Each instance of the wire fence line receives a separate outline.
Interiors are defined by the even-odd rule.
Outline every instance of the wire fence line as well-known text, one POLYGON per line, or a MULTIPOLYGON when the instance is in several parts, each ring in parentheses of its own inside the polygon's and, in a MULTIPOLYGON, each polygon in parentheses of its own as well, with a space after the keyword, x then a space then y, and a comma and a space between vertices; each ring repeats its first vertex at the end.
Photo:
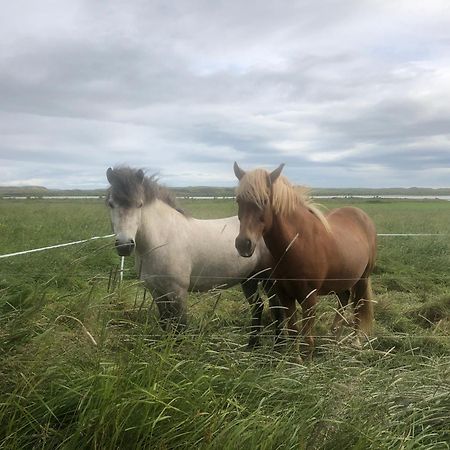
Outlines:
MULTIPOLYGON (((228 280, 229 281, 237 280, 244 281, 248 281, 252 280, 259 281, 265 281, 269 280, 276 281, 358 281, 364 279, 368 279, 363 277, 357 278, 277 278, 273 276, 261 277, 256 277, 249 275, 248 277, 218 276, 200 275, 192 274, 190 278, 197 279, 228 280)), ((142 278, 142 281, 154 279, 162 279, 167 278, 169 279, 174 277, 173 275, 163 274, 151 274, 142 278)), ((391 275, 398 279, 411 279, 411 275, 398 276, 394 274, 391 275)), ((124 268, 122 272, 133 272, 133 269, 128 269, 124 268)), ((372 273, 371 276, 376 275, 380 275, 372 273)), ((266 270, 272 270, 270 267, 266 270)))
POLYGON ((75 245, 101 239, 109 238, 114 236, 114 234, 108 234, 110 235, 99 236, 95 236, 90 238, 59 244, 33 249, 22 251, 6 254, 0 255, 0 259, 33 253, 59 248, 75 245))
POLYGON ((446 233, 378 233, 377 236, 380 237, 411 237, 440 236, 448 236, 448 234, 446 233))
MULTIPOLYGON (((191 278, 200 280, 205 279, 224 281, 224 287, 230 286, 227 282, 231 281, 242 282, 254 280, 263 282, 269 280, 269 277, 251 277, 214 276, 196 275, 192 275, 191 278)), ((367 278, 326 278, 322 279, 312 278, 276 278, 272 276, 270 278, 271 281, 356 281, 367 278)), ((73 274, 85 276, 91 275, 92 279, 102 280, 108 280, 110 270, 92 272, 91 270, 71 272, 73 274)), ((370 277, 380 277, 378 276, 392 277, 396 280, 409 280, 414 277, 416 280, 420 279, 418 275, 398 275, 391 273, 372 273, 370 277)), ((142 278, 140 282, 153 279, 169 279, 174 277, 172 275, 162 274, 152 274, 142 278)), ((135 269, 124 268, 118 263, 116 272, 125 274, 132 274, 133 277, 138 275, 135 269)), ((13 274, 17 277, 26 276, 30 273, 36 273, 32 269, 27 272, 22 272, 18 274, 13 271, 0 271, 0 276, 4 276, 13 274)), ((438 279, 443 278, 448 279, 448 275, 433 274, 432 279, 438 279)), ((44 271, 40 270, 38 275, 52 275, 55 271, 44 271)), ((217 285, 214 289, 220 289, 222 285, 217 285)))
MULTIPOLYGON (((232 281, 243 282, 252 280, 261 282, 270 280, 273 281, 356 281, 367 278, 277 278, 273 276, 237 276, 211 275, 191 274, 191 278, 201 280, 207 279, 210 280, 224 281, 225 286, 229 286, 226 282, 232 281)), ((78 275, 92 275, 92 278, 99 279, 108 279, 109 274, 111 269, 102 271, 96 270, 94 274, 90 269, 88 269, 72 272, 78 275)), ((407 280, 412 278, 412 275, 402 275, 384 272, 382 273, 372 273, 370 277, 377 276, 393 277, 397 280, 407 280)), ((153 279, 167 279, 174 278, 174 275, 166 274, 149 274, 141 277, 141 281, 150 281, 153 279)), ((123 256, 117 266, 117 271, 126 274, 130 274, 134 277, 139 275, 135 268, 125 268, 122 264, 123 256)), ((0 271, 0 276, 5 275, 10 275, 14 273, 17 276, 28 274, 22 271, 18 274, 12 271, 0 271)), ((44 271, 40 270, 38 275, 48 275, 55 274, 53 270, 44 271)), ((448 275, 433 274, 433 278, 436 279, 444 275, 447 280, 448 275)), ((28 273, 36 271, 30 269, 28 273)), ((270 267, 265 270, 272 271, 270 267)), ((220 288, 219 284, 216 288, 220 288)))
MULTIPOLYGON (((54 249, 68 247, 93 241, 110 238, 115 236, 113 233, 107 235, 90 237, 85 239, 38 248, 21 251, 0 255, 0 259, 4 259, 23 255, 46 251, 54 249)), ((194 274, 191 278, 200 279, 208 279, 230 281, 243 282, 249 279, 259 281, 267 281, 268 276, 260 276, 265 270, 258 273, 245 277, 194 274)), ((444 237, 449 235, 445 233, 380 233, 376 236, 383 237, 444 237)), ((357 281, 362 278, 328 278, 324 279, 304 278, 283 278, 279 281, 357 281)), ((125 257, 121 256, 118 273, 121 282, 125 273, 132 270, 125 268, 125 257)), ((163 274, 152 274, 145 277, 148 279, 167 278, 171 278, 171 275, 163 274)), ((396 278, 401 278, 406 279, 411 277, 408 276, 400 277, 396 275, 396 278)), ((273 282, 279 280, 271 277, 270 277, 273 282)), ((272 269, 268 267, 267 271, 272 269)))
MULTIPOLYGON (((113 234, 108 234, 110 235, 97 236, 75 241, 53 245, 39 248, 26 250, 5 254, 0 255, 0 259, 18 256, 28 254, 49 250, 59 248, 71 246, 84 243, 91 241, 109 238, 116 236, 113 234)), ((380 233, 376 236, 383 237, 428 237, 437 236, 444 237, 449 235, 446 233, 380 233)))

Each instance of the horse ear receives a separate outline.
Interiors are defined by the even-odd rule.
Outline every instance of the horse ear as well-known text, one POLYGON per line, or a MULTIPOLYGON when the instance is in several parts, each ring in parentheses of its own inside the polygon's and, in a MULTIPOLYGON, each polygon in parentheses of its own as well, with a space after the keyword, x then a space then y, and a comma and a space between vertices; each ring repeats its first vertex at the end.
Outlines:
POLYGON ((283 162, 280 166, 270 173, 269 177, 272 184, 277 180, 280 175, 283 168, 285 164, 283 162))
POLYGON ((136 177, 139 183, 143 183, 144 177, 145 175, 143 170, 141 169, 139 169, 136 173, 136 177))
POLYGON ((114 179, 114 172, 112 168, 110 167, 109 167, 106 172, 107 179, 112 186, 114 179))
POLYGON ((240 180, 241 180, 245 174, 245 171, 239 167, 236 161, 234 163, 233 169, 234 167, 234 172, 239 181, 240 180))

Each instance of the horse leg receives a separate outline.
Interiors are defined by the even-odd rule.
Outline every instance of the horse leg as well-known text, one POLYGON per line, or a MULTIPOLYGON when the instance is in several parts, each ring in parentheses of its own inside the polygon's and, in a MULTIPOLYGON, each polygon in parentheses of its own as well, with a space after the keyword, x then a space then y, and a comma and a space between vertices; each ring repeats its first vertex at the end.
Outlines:
POLYGON ((275 338, 274 343, 275 347, 279 347, 282 343, 283 339, 282 330, 283 332, 284 310, 281 304, 275 286, 274 282, 268 280, 263 283, 263 287, 269 299, 269 307, 272 319, 275 324, 275 338))
POLYGON ((251 307, 251 315, 252 313, 251 326, 249 340, 248 344, 248 348, 252 349, 260 344, 260 338, 261 324, 262 314, 264 306, 263 300, 259 294, 258 285, 258 281, 253 279, 248 279, 241 283, 244 294, 251 307))
POLYGON ((306 343, 308 347, 307 352, 309 358, 311 358, 313 353, 314 347, 314 339, 312 335, 312 329, 314 324, 317 300, 317 295, 315 290, 309 294, 301 303, 302 310, 303 314, 302 327, 302 334, 306 343))
POLYGON ((184 330, 187 325, 187 290, 179 287, 154 299, 157 304, 160 316, 160 323, 162 328, 167 331, 171 331, 179 332, 184 330))
POLYGON ((371 331, 373 323, 373 307, 371 283, 369 277, 364 277, 357 282, 353 288, 353 296, 354 324, 356 337, 356 341, 355 343, 357 347, 361 347, 360 335, 367 336, 371 331))
POLYGON ((332 332, 334 335, 336 340, 339 340, 342 332, 342 324, 345 319, 345 309, 348 304, 350 297, 351 293, 350 289, 336 294, 338 297, 338 308, 335 315, 332 326, 332 332))
POLYGON ((294 352, 294 357, 296 362, 301 363, 302 359, 300 355, 299 336, 299 328, 297 318, 297 307, 295 299, 289 299, 288 301, 284 300, 283 304, 287 318, 288 334, 290 339, 292 343, 292 348, 294 352))

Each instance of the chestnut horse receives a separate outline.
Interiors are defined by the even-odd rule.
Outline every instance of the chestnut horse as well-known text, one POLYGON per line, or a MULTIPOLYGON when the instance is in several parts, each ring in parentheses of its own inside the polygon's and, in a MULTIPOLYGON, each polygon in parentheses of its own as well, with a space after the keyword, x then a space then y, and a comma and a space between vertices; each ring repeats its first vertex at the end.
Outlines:
POLYGON ((366 213, 355 207, 336 208, 325 215, 314 206, 305 189, 294 188, 281 173, 284 163, 271 173, 261 169, 245 172, 235 162, 234 171, 239 181, 236 193, 240 231, 235 241, 236 248, 241 256, 251 257, 259 240, 262 236, 276 262, 273 273, 280 302, 285 309, 289 335, 294 341, 295 351, 299 350, 298 336, 299 330, 296 314, 296 300, 301 304, 303 315, 301 330, 311 355, 314 345, 314 340, 311 333, 315 317, 315 308, 318 296, 336 293, 340 302, 333 323, 333 332, 339 336, 344 318, 344 308, 352 297, 356 343, 360 346, 360 334, 369 334, 373 321, 373 310, 370 276, 375 264, 376 252, 376 231, 373 223, 366 213))

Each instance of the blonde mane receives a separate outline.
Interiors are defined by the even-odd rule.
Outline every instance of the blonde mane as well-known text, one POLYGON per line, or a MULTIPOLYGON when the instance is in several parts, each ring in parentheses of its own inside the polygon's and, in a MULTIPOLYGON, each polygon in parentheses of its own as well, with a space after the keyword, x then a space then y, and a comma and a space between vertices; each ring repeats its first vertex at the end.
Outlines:
MULTIPOLYGON (((296 187, 291 184, 286 177, 280 175, 272 186, 272 208, 276 214, 283 216, 287 216, 294 212, 298 206, 302 206, 308 209, 313 215, 317 217, 329 233, 330 231, 330 226, 327 219, 310 197, 308 188, 304 187, 296 187)), ((255 170, 247 172, 240 182, 236 190, 236 197, 243 200, 255 203, 258 207, 263 208, 270 198, 269 175, 267 171, 263 169, 255 169, 255 170)))

